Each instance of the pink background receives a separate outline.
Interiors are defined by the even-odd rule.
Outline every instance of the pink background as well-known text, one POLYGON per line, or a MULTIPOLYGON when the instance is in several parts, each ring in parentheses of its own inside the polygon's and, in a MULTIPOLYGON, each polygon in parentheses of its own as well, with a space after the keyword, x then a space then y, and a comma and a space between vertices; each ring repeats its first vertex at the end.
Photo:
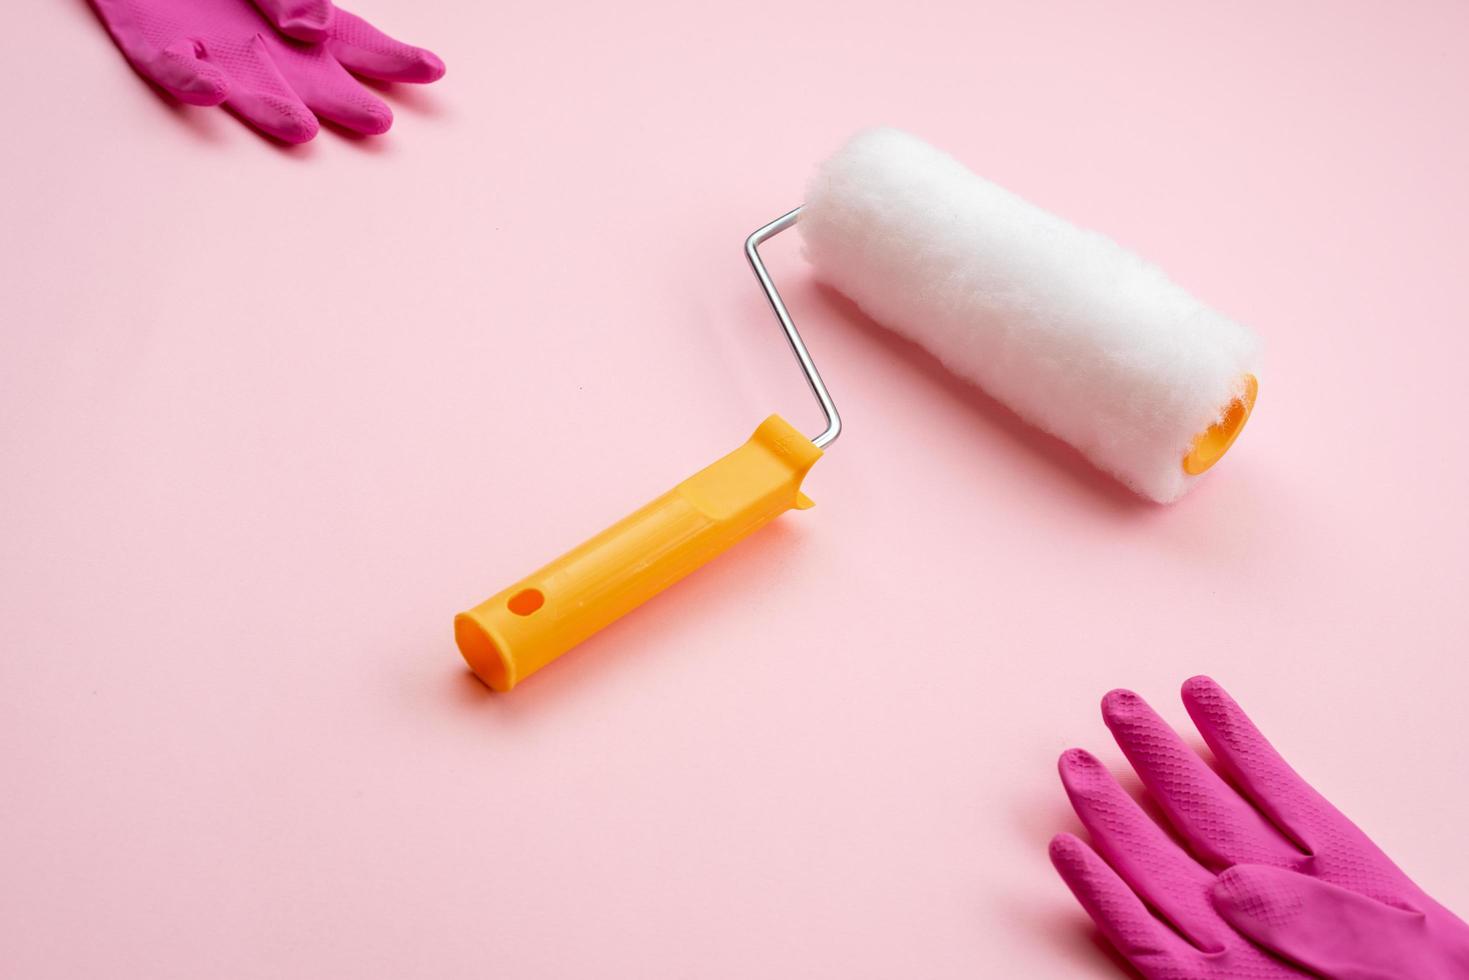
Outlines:
POLYGON ((71 0, 9 11, 0 272, 0 974, 7 978, 1118 977, 1046 860, 1046 839, 1074 825, 1052 767, 1061 749, 1082 744, 1121 764, 1096 711, 1109 686, 1133 686, 1179 722, 1178 682, 1204 671, 1228 685, 1298 766, 1445 905, 1469 911, 1463 691, 1469 686, 1464 375, 1469 211, 1464 3, 580 3, 364 0, 358 12, 445 57, 450 74, 431 89, 388 91, 398 122, 387 138, 273 147, 221 111, 174 107, 134 77, 83 3, 71 0), (912 130, 1072 221, 1106 230, 1267 339, 1258 415, 1230 456, 1195 494, 1167 510, 1139 502, 812 283, 791 239, 774 242, 770 261, 850 427, 806 484, 817 509, 789 517, 514 691, 496 697, 468 676, 451 642, 450 618, 737 445, 772 410, 815 432, 819 419, 738 250, 745 233, 798 202, 808 169, 856 128, 881 121, 912 130))

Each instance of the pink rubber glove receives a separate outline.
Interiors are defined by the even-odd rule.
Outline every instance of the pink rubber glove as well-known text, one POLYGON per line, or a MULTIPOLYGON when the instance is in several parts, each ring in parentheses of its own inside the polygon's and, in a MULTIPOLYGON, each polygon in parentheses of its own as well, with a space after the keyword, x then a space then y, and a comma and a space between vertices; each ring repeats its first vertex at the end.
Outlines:
POLYGON ((258 7, 247 0, 92 0, 107 29, 137 72, 184 102, 196 105, 224 104, 265 133, 290 143, 307 142, 318 133, 317 116, 362 134, 381 134, 392 124, 392 111, 348 73, 385 81, 430 83, 444 75, 444 64, 430 52, 398 42, 326 0, 260 0, 258 7))
POLYGON ((1103 698, 1103 717, 1125 754, 1192 854, 1188 853, 1145 814, 1096 758, 1077 748, 1062 754, 1059 766, 1063 784, 1097 851, 1067 833, 1051 841, 1052 863, 1104 934, 1148 980, 1327 977, 1342 980, 1445 980, 1469 978, 1469 927, 1419 889, 1355 826, 1305 782, 1281 758, 1232 699, 1208 677, 1195 677, 1183 685, 1184 704, 1229 782, 1214 771, 1136 694, 1118 689, 1103 698))

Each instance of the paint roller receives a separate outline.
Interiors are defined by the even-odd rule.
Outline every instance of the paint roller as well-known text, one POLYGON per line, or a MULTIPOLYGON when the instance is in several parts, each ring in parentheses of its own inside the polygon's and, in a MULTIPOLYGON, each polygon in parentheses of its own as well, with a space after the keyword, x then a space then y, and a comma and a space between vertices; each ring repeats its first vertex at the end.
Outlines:
POLYGON ((827 429, 810 440, 778 416, 770 416, 745 444, 591 540, 455 619, 456 642, 473 671, 493 689, 505 690, 788 510, 811 506, 800 487, 805 474, 842 430, 837 410, 758 252, 761 243, 797 225, 816 276, 850 297, 873 320, 927 347, 954 373, 976 384, 1035 426, 1071 444, 1099 468, 1155 502, 1178 500, 1231 447, 1255 405, 1258 341, 1248 330, 1199 302, 1157 268, 1098 233, 1077 228, 976 175, 952 158, 897 129, 863 131, 818 169, 802 206, 758 229, 746 239, 745 254, 827 419, 827 429))

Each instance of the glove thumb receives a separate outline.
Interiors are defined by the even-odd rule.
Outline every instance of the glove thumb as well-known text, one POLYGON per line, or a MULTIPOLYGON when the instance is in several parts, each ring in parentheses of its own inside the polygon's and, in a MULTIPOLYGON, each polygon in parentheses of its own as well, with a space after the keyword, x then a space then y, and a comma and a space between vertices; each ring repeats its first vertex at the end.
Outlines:
POLYGON ((255 5, 278 30, 295 39, 310 42, 324 41, 329 37, 335 20, 336 11, 332 0, 255 0, 255 5))
POLYGON ((205 60, 195 43, 187 38, 181 38, 166 46, 140 67, 149 78, 181 101, 192 105, 207 106, 218 105, 229 96, 229 84, 223 73, 214 65, 205 60))
POLYGON ((1282 868, 1260 865, 1237 865, 1226 870, 1212 887, 1212 900, 1218 912, 1232 926, 1260 946, 1315 973, 1340 980, 1423 980, 1417 953, 1426 939, 1427 925, 1423 912, 1386 905, 1363 895, 1282 868))

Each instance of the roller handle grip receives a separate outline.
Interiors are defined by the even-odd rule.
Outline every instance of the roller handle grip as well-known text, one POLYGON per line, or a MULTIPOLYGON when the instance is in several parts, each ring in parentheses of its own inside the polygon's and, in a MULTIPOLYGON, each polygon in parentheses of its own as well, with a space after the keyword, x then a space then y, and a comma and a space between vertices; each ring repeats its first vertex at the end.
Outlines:
POLYGON ((778 415, 766 419, 744 445, 687 479, 668 492, 551 563, 455 618, 455 640, 467 663, 479 678, 496 691, 506 691, 574 646, 698 568, 789 509, 812 506, 800 489, 803 478, 823 452, 778 415))

